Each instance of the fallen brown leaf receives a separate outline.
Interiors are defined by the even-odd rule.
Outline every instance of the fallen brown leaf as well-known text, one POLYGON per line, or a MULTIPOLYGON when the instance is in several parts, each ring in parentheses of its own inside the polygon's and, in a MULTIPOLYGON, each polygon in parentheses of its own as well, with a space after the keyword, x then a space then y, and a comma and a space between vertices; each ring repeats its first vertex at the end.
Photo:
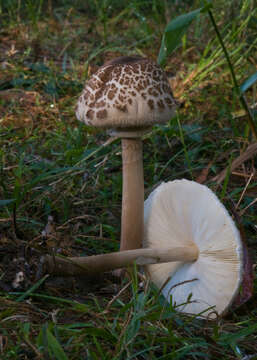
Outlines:
POLYGON ((204 184, 206 182, 209 172, 210 169, 213 163, 213 161, 211 161, 207 166, 207 167, 203 169, 198 177, 197 176, 196 182, 201 183, 199 184, 204 184))

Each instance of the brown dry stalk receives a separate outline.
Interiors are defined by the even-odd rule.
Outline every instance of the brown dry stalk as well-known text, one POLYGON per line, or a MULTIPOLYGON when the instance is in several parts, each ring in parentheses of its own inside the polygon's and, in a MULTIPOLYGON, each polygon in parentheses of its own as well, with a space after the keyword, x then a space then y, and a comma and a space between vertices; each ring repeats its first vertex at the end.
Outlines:
MULTIPOLYGON (((245 152, 238 157, 234 160, 233 161, 230 167, 230 171, 232 172, 233 171, 246 161, 250 159, 256 155, 257 153, 257 142, 254 143, 249 145, 245 152)), ((225 168, 221 173, 211 179, 211 181, 214 181, 218 183, 219 184, 225 179, 227 171, 227 168, 225 168)))

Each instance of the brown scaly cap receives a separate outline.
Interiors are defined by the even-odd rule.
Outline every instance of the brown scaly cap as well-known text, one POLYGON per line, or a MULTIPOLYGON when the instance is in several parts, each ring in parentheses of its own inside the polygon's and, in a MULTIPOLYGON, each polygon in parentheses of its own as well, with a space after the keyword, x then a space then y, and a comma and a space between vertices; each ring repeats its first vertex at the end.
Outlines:
POLYGON ((86 82, 86 86, 79 99, 76 110, 76 115, 79 120, 87 124, 95 127, 110 128, 128 128, 132 127, 136 128, 145 127, 159 123, 165 123, 173 116, 176 108, 176 104, 166 75, 160 67, 149 59, 138 57, 127 56, 118 58, 108 62, 98 69, 96 73, 86 82))

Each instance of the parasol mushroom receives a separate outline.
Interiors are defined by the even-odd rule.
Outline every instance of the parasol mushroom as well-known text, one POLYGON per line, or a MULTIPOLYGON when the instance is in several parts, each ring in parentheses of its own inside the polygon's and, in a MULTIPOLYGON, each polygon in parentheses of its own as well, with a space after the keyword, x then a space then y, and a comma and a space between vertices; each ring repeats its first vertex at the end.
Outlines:
POLYGON ((161 290, 169 302, 172 294, 172 299, 176 304, 179 311, 190 313, 209 318, 216 314, 220 315, 224 314, 237 295, 242 281, 243 273, 243 265, 242 246, 239 233, 234 223, 225 208, 211 190, 204 186, 192 181, 184 180, 177 180, 167 183, 163 183, 153 191, 145 202, 144 237, 144 248, 94 256, 70 258, 66 259, 47 257, 46 265, 49 273, 68 275, 88 275, 136 264, 144 266, 151 279, 161 290))
POLYGON ((148 59, 136 56, 127 56, 115 59, 103 65, 87 82, 84 90, 77 103, 76 115, 79 120, 91 126, 110 130, 110 134, 122 138, 123 181, 122 204, 121 237, 120 250, 142 248, 143 229, 144 186, 142 150, 142 136, 153 124, 168 122, 174 114, 176 106, 168 80, 162 69, 156 64, 148 59))
POLYGON ((187 263, 183 261, 147 266, 147 270, 153 282, 160 288, 167 299, 175 302, 179 311, 207 316, 211 316, 215 313, 224 314, 238 293, 243 275, 242 245, 239 233, 231 217, 213 192, 205 186, 192 181, 183 179, 161 184, 156 190, 151 193, 145 203, 145 227, 144 246, 152 248, 163 248, 181 246, 189 247, 193 242, 198 247, 199 253, 198 259, 194 262, 187 263))

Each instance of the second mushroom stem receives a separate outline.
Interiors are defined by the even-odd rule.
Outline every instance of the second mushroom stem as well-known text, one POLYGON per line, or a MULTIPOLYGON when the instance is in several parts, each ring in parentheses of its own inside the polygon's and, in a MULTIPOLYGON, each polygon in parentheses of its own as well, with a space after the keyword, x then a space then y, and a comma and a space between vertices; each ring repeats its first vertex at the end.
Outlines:
POLYGON ((120 251, 142 248, 144 217, 144 186, 142 144, 141 138, 122 138, 123 180, 122 205, 121 234, 120 251))
POLYGON ((165 263, 174 261, 191 262, 195 261, 198 257, 199 251, 196 245, 192 242, 191 246, 187 246, 171 248, 166 248, 160 249, 154 248, 138 249, 112 253, 84 257, 66 258, 62 258, 58 257, 54 258, 48 255, 45 258, 45 268, 47 269, 48 273, 74 276, 77 275, 95 275, 100 274, 106 271, 132 266, 133 264, 142 265, 165 263))

